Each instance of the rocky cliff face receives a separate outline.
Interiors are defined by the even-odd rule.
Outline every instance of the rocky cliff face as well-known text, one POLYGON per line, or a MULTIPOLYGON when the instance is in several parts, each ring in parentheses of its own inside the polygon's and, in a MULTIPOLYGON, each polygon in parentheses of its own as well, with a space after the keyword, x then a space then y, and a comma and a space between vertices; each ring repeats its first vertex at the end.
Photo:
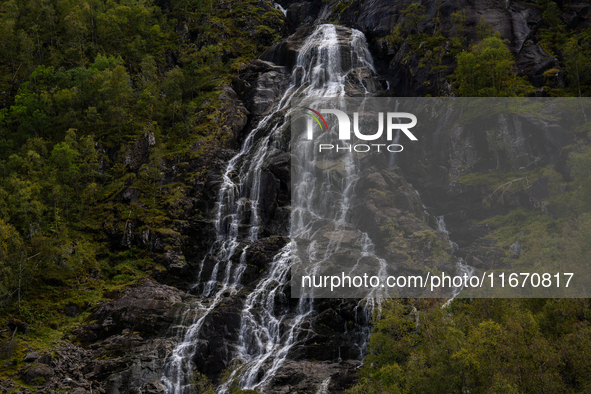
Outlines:
MULTIPOLYGON (((378 73, 388 82, 389 96, 440 96, 450 93, 451 87, 441 81, 453 71, 452 38, 458 37, 471 43, 477 42, 479 25, 488 25, 492 31, 498 31, 503 39, 507 39, 515 56, 519 74, 527 77, 534 86, 539 88, 549 83, 548 78, 553 78, 551 83, 563 86, 562 73, 547 75, 543 72, 552 69, 559 70, 558 60, 545 52, 539 44, 540 38, 538 30, 542 24, 542 12, 537 5, 509 1, 475 2, 449 1, 428 1, 419 3, 424 7, 416 23, 410 21, 411 17, 405 14, 405 9, 411 2, 393 2, 385 0, 353 1, 335 5, 331 3, 299 2, 288 5, 287 19, 292 23, 292 31, 297 26, 333 22, 359 29, 367 36, 378 73), (428 62, 430 46, 427 40, 415 44, 408 39, 401 38, 400 34, 434 36, 438 32, 445 32, 443 42, 438 43, 442 51, 437 52, 439 71, 434 73, 428 62), (464 17, 460 23, 454 21, 453 14, 464 10, 464 17)), ((583 27, 589 14, 588 7, 573 5, 561 17, 583 27)))
MULTIPOLYGON (((441 79, 418 65, 425 54, 406 41, 399 42, 388 38, 405 19, 401 12, 407 3, 380 0, 347 2, 348 8, 329 2, 279 2, 287 11, 286 20, 292 35, 274 44, 257 60, 243 66, 231 85, 224 86, 220 98, 225 105, 219 109, 218 126, 228 129, 230 137, 227 149, 198 146, 191 148, 201 153, 196 159, 178 158, 163 161, 163 185, 183 178, 189 187, 171 198, 167 211, 173 227, 166 229, 140 229, 131 221, 122 232, 105 220, 104 230, 116 249, 136 245, 159 255, 167 271, 153 277, 174 287, 148 280, 112 296, 113 300, 96 308, 86 325, 75 332, 78 347, 64 344, 55 359, 34 361, 34 366, 21 371, 31 381, 37 376, 46 376, 50 385, 74 392, 137 393, 163 393, 167 387, 161 382, 167 360, 193 322, 203 318, 191 361, 184 365, 198 371, 217 384, 222 383, 224 370, 240 371, 235 359, 243 342, 241 324, 248 298, 274 269, 274 260, 288 242, 291 192, 288 131, 283 130, 257 167, 258 201, 244 200, 248 207, 235 228, 240 235, 228 259, 242 268, 240 286, 231 288, 219 283, 207 283, 218 268, 211 248, 220 233, 216 216, 225 175, 235 179, 241 164, 224 175, 229 161, 236 156, 250 135, 255 142, 271 134, 286 113, 272 111, 287 92, 301 48, 320 22, 339 22, 335 30, 344 68, 350 68, 355 55, 346 44, 354 27, 366 35, 376 68, 352 69, 344 81, 347 96, 371 95, 416 96, 445 94, 449 88, 438 83, 441 79), (253 215, 257 215, 256 236, 250 234, 253 215)), ((368 167, 357 187, 382 190, 386 194, 360 203, 357 212, 369 232, 381 227, 387 217, 400 223, 400 241, 414 248, 416 260, 430 260, 430 251, 416 244, 416 233, 431 231, 452 259, 462 258, 475 267, 486 268, 500 264, 510 246, 500 247, 488 236, 492 228, 472 223, 517 206, 543 208, 544 197, 548 192, 542 178, 529 190, 509 190, 500 198, 491 199, 490 189, 461 182, 462 176, 473 173, 488 174, 500 170, 517 173, 554 163, 567 174, 563 149, 573 138, 535 116, 510 118, 492 117, 490 125, 451 127, 420 136, 425 143, 410 148, 399 157, 398 169, 379 173, 368 167), (453 251, 432 217, 445 216, 449 237, 460 247, 453 251), (379 206, 394 198, 397 210, 384 213, 379 206), (489 134, 492 129, 503 144, 495 145, 489 134), (483 210, 483 200, 489 199, 489 208, 483 210)), ((355 371, 367 339, 368 321, 357 301, 349 300, 319 300, 299 322, 297 332, 289 329, 300 314, 298 300, 290 300, 288 285, 281 285, 273 316, 282 316, 277 325, 283 336, 296 332, 296 338, 265 388, 266 393, 311 392, 341 392, 355 382, 355 371)), ((466 20, 463 35, 473 41, 481 18, 510 41, 520 71, 535 87, 546 84, 544 71, 557 67, 557 60, 544 52, 536 40, 536 29, 541 22, 541 12, 533 5, 503 1, 483 2, 425 2, 426 17, 408 30, 427 34, 458 29, 450 20, 454 11, 465 10, 466 20)), ((126 164, 133 169, 148 161, 154 138, 148 133, 127 151, 126 164)), ((571 23, 585 21, 585 8, 568 10, 571 23)), ((133 202, 137 192, 129 187, 120 194, 122 202, 133 202)), ((262 379, 266 370, 276 368, 269 358, 254 378, 262 379)), ((452 111, 446 115, 451 125, 458 115, 452 111)), ((253 179, 242 180, 252 186, 253 179)), ((442 54, 443 64, 450 61, 442 54)))

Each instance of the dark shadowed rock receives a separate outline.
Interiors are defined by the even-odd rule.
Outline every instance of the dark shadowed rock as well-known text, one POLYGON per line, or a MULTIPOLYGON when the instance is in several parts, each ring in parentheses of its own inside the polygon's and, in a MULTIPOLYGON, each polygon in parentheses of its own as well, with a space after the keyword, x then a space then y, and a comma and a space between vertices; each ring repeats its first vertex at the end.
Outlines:
POLYGON ((223 93, 220 94, 219 99, 224 105, 218 109, 224 118, 224 122, 221 126, 221 132, 224 134, 230 134, 230 144, 235 143, 240 138, 240 134, 247 122, 249 113, 245 106, 231 86, 227 85, 222 85, 223 93))
POLYGON ((125 157, 124 163, 132 169, 134 170, 138 170, 142 164, 149 162, 149 149, 156 144, 155 135, 153 131, 146 131, 140 138, 129 147, 125 157))
POLYGON ((336 392, 337 387, 350 388, 356 379, 347 377, 355 374, 356 369, 361 365, 356 361, 332 362, 308 361, 298 361, 298 362, 287 360, 270 382, 270 389, 265 390, 266 393, 328 393, 336 392))
POLYGON ((27 384, 32 385, 36 385, 36 386, 44 384, 54 373, 53 369, 46 365, 42 364, 37 364, 32 367, 25 372, 24 379, 27 384))
POLYGON ((38 353, 36 352, 31 352, 27 354, 26 355, 23 360, 25 362, 32 362, 36 360, 40 357, 38 353))
POLYGON ((181 275, 186 271, 187 265, 185 257, 180 249, 181 248, 170 248, 164 255, 163 260, 166 266, 172 274, 177 275, 181 275))
POLYGON ((516 59, 516 65, 519 73, 523 75, 528 75, 533 85, 537 87, 543 86, 546 82, 547 76, 544 75, 544 72, 552 68, 559 70, 558 60, 551 56, 545 53, 539 44, 535 44, 531 41, 527 41, 525 46, 522 47, 516 59))
POLYGON ((307 25, 311 25, 316 19, 322 7, 322 3, 317 1, 304 1, 302 2, 296 2, 290 5, 287 9, 287 19, 290 23, 292 28, 307 25))
POLYGON ((80 309, 75 305, 69 305, 64 308, 64 313, 66 316, 75 317, 79 315, 80 313, 80 309))
POLYGON ((244 301, 244 296, 239 294, 232 296, 228 293, 223 301, 205 318, 201 331, 200 340, 193 360, 199 371, 205 374, 212 380, 217 380, 221 372, 228 368, 236 352, 236 346, 240 329, 241 314, 244 301))
POLYGON ((166 387, 159 381, 155 381, 153 382, 146 383, 136 392, 140 393, 145 394, 164 394, 166 391, 166 387))
POLYGON ((279 250, 285 246, 289 242, 289 238, 283 237, 270 237, 258 240, 249 245, 246 251, 246 259, 247 267, 243 274, 243 282, 250 288, 254 288, 254 285, 261 275, 268 267, 279 250))
POLYGON ((565 5, 564 10, 561 16, 563 20, 568 26, 570 28, 585 28, 589 26, 591 19, 591 5, 587 3, 580 2, 576 3, 577 2, 565 5))
POLYGON ((238 95, 245 103, 250 112, 255 115, 267 115, 280 97, 287 86, 288 76, 284 67, 278 66, 273 63, 266 61, 257 59, 240 71, 239 77, 234 78, 233 85, 238 95))
POLYGON ((38 362, 46 365, 51 366, 52 359, 53 359, 51 354, 50 353, 46 353, 48 354, 45 354, 38 359, 38 362))
POLYGON ((196 298, 175 288, 157 283, 151 280, 144 280, 140 285, 124 290, 115 301, 100 305, 94 313, 88 319, 94 322, 80 329, 77 334, 81 342, 93 342, 121 332, 125 329, 141 332, 149 336, 161 334, 169 328, 182 310, 188 307, 191 303, 195 302, 196 298))

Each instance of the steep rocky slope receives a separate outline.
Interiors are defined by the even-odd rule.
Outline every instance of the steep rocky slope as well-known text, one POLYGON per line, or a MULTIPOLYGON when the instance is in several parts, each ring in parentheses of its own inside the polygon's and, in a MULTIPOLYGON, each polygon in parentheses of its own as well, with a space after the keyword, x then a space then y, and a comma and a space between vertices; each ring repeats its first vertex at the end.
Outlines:
MULTIPOLYGON (((267 117, 279 122, 285 113, 273 114, 273 109, 289 87, 293 69, 304 42, 320 23, 335 22, 344 70, 351 67, 352 55, 347 44, 353 28, 365 33, 376 69, 360 68, 348 73, 344 88, 347 96, 357 96, 369 90, 372 95, 402 96, 445 95, 453 89, 444 79, 452 72, 451 35, 437 46, 443 49, 436 62, 444 67, 434 74, 425 64, 429 42, 414 42, 410 37, 433 36, 435 31, 451 32, 476 42, 478 24, 486 23, 508 40, 519 70, 536 88, 563 85, 557 59, 544 52, 535 34, 542 21, 542 12, 534 5, 501 1, 487 2, 423 2, 427 17, 406 28, 408 38, 392 37, 397 27, 405 24, 404 3, 379 0, 341 3, 323 2, 279 2, 287 11, 285 23, 292 35, 273 44, 260 58, 242 66, 230 85, 223 85, 213 122, 229 138, 225 149, 197 143, 189 149, 199 155, 177 155, 162 161, 160 185, 172 185, 182 181, 185 189, 171 192, 165 210, 167 228, 152 228, 140 219, 128 220, 120 211, 105 219, 102 230, 114 249, 138 248, 155 254, 166 270, 154 273, 153 280, 142 281, 133 287, 107 296, 113 300, 95 307, 87 321, 71 336, 76 345, 56 343, 56 356, 34 359, 19 371, 29 384, 39 377, 46 378, 45 386, 78 392, 135 393, 160 393, 166 390, 162 380, 167 359, 193 322, 204 317, 190 366, 218 385, 232 372, 241 369, 236 361, 241 331, 241 318, 248 297, 271 272, 275 256, 288 244, 290 208, 290 157, 286 136, 270 149, 259 166, 256 241, 248 238, 253 213, 250 205, 237 227, 241 238, 229 259, 244 266, 240 287, 224 289, 219 282, 206 291, 218 261, 212 258, 212 246, 219 235, 216 220, 227 163, 236 156, 252 131, 255 142, 270 134, 272 127, 256 128, 267 117), (451 19, 452 13, 465 9, 465 21, 460 34, 451 19), (557 69, 555 77, 545 71, 557 69), (220 299, 213 297, 221 288, 220 299)), ((509 126, 498 133, 504 144, 495 147, 483 129, 476 127, 433 133, 421 137, 428 142, 401 154, 397 169, 378 175, 369 170, 358 186, 386 191, 386 195, 364 203, 369 229, 384 221, 377 207, 386 200, 396 199, 398 210, 393 215, 400 225, 400 241, 415 246, 417 232, 431 231, 451 261, 460 257, 475 267, 486 268, 502 264, 512 245, 501 245, 489 236, 492 229, 486 224, 474 224, 518 206, 542 210, 551 191, 546 178, 540 177, 527 189, 508 189, 501 200, 491 198, 491 188, 465 181, 468 174, 491 174, 497 171, 526 174, 551 164, 568 177, 564 148, 573 142, 573 135, 549 132, 551 126, 534 117, 519 120, 520 127, 509 126), (456 252, 447 246, 448 235, 442 232, 432 217, 445 217, 450 238, 460 246, 456 252), (490 199, 488 208, 483 209, 483 200, 490 199)), ((368 318, 354 300, 319 300, 298 325, 297 335, 285 359, 265 388, 268 393, 317 392, 324 383, 328 392, 341 392, 353 383, 368 333, 368 318)), ((149 161, 155 145, 153 133, 147 132, 126 149, 125 164, 134 172, 149 161)), ((298 302, 289 298, 289 286, 280 286, 280 296, 274 307, 283 318, 279 327, 286 333, 298 313, 298 302)), ((586 24, 590 7, 570 5, 562 17, 572 24, 586 24)), ((141 191, 129 184, 114 198, 125 207, 137 202, 141 191)), ((414 259, 427 260, 432 257, 428 250, 418 248, 414 259)), ((190 378, 194 371, 183 371, 190 378)))

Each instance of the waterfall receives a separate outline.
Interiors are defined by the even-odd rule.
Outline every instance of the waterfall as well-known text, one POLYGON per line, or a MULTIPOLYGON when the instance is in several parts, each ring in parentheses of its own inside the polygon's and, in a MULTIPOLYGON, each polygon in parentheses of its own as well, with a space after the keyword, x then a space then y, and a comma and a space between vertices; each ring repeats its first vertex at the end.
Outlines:
MULTIPOLYGON (((444 218, 444 214, 440 216, 436 216, 437 222, 436 220, 437 230, 445 235, 450 245, 453 254, 458 249, 458 245, 450 239, 449 235, 444 218)), ((459 271, 460 275, 466 274, 468 278, 472 277, 475 271, 474 267, 469 266, 464 260, 463 258, 459 258, 455 268, 459 271)), ((447 307, 460 293, 463 289, 463 287, 455 288, 451 298, 443 304, 442 308, 447 307)))
POLYGON ((445 235, 453 253, 457 251, 458 247, 457 243, 453 242, 450 238, 449 235, 444 218, 444 214, 436 217, 437 221, 436 223, 437 227, 437 230, 445 235))
MULTIPOLYGON (((297 339, 302 321, 314 310, 311 297, 300 297, 294 317, 276 312, 277 298, 283 296, 283 291, 289 280, 288 275, 293 263, 293 256, 290 249, 291 245, 287 245, 273 260, 268 275, 259 282, 256 288, 247 298, 242 314, 237 357, 243 365, 239 368, 235 369, 225 385, 219 388, 218 393, 226 392, 231 381, 237 379, 241 388, 248 389, 263 388, 280 368, 297 339)), ((345 75, 353 68, 368 67, 373 70, 373 66, 364 35, 360 32, 353 29, 348 44, 351 56, 351 69, 343 69, 342 60, 341 45, 335 25, 319 25, 310 35, 302 45, 293 68, 291 83, 279 105, 288 105, 291 98, 296 96, 315 97, 345 97, 345 75)), ((348 210, 348 198, 343 198, 339 212, 342 222, 348 210)), ((302 222, 302 228, 306 228, 306 224, 302 222)), ((287 125, 288 114, 284 120, 287 125)))
POLYGON ((317 394, 328 394, 328 387, 330 383, 330 377, 325 380, 324 380, 316 393, 317 394))
POLYGON ((287 10, 284 8, 278 3, 274 3, 274 6, 275 8, 280 10, 284 15, 285 16, 287 16, 287 10))
MULTIPOLYGON (((334 25, 318 25, 302 44, 293 69, 290 85, 270 115, 262 119, 246 138, 240 151, 229 162, 223 175, 217 203, 214 223, 216 238, 207 255, 200 264, 198 280, 193 289, 202 288, 202 295, 210 298, 207 306, 201 304, 190 327, 180 335, 178 344, 166 361, 162 380, 167 393, 182 394, 191 392, 191 373, 195 369, 191 360, 195 352, 204 319, 219 303, 224 293, 239 291, 241 275, 245 268, 245 255, 247 247, 243 249, 237 266, 233 266, 231 258, 237 251, 241 242, 252 242, 257 240, 260 228, 259 205, 262 167, 265 160, 288 124, 290 99, 296 96, 319 97, 345 97, 345 76, 353 69, 363 67, 374 68, 364 35, 355 29, 345 43, 334 25), (344 44, 351 53, 350 66, 343 67, 341 48, 344 44), (204 283, 202 276, 207 261, 215 262, 210 278, 204 283), (240 230, 248 217, 248 235, 240 230), (275 114, 285 112, 283 119, 275 114)), ((240 387, 250 389, 263 387, 281 366, 297 338, 301 322, 314 310, 311 298, 301 297, 296 309, 296 315, 287 317, 287 312, 276 307, 285 303, 284 291, 289 282, 289 271, 293 262, 289 244, 275 256, 267 273, 258 283, 254 291, 247 296, 241 315, 241 324, 235 359, 241 361, 241 367, 234 369, 228 381, 216 391, 226 393, 232 380, 238 380, 240 387)), ((341 201, 340 212, 342 223, 350 204, 346 198, 341 201)), ((356 176, 352 166, 348 166, 351 180, 356 176)), ((369 318, 366 311, 364 319, 369 318)))
MULTIPOLYGON (((393 169, 396 168, 396 162, 397 154, 393 153, 389 155, 389 160, 388 162, 389 168, 393 169)), ((397 130, 396 134, 393 141, 394 145, 399 143, 401 131, 397 130)), ((395 112, 398 112, 399 105, 399 101, 397 100, 396 99, 395 112)), ((398 123, 402 123, 400 119, 397 119, 398 123)))

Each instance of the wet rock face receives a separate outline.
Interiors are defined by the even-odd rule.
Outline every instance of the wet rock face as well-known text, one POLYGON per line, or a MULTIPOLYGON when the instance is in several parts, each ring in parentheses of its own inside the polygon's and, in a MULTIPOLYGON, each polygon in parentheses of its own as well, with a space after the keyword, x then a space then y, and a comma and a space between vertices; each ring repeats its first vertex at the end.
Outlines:
POLYGON ((139 332, 147 336, 154 336, 161 335, 169 329, 183 309, 187 308, 190 304, 195 302, 195 298, 175 288, 157 283, 147 279, 139 286, 126 289, 115 301, 100 305, 89 319, 94 322, 84 327, 77 333, 79 340, 83 343, 95 342, 113 335, 121 333, 125 330, 139 332))
POLYGON ((287 19, 290 23, 292 28, 292 33, 295 27, 306 25, 312 25, 316 19, 322 7, 321 2, 313 1, 305 1, 301 2, 294 2, 286 8, 287 10, 287 19))
MULTIPOLYGON (((261 55, 262 59, 287 68, 291 72, 293 67, 296 65, 296 61, 307 39, 314 30, 316 26, 304 26, 297 29, 295 33, 287 38, 277 42, 270 46, 270 48, 261 55)), ((353 33, 351 29, 345 26, 335 25, 336 35, 336 44, 339 48, 338 52, 340 56, 339 62, 344 73, 357 68, 356 61, 357 54, 352 53, 351 39, 353 33)), ((305 60, 311 62, 317 61, 312 57, 318 55, 314 51, 310 52, 311 58, 305 60)), ((368 71, 362 70, 364 77, 370 79, 368 71)), ((376 92, 368 89, 371 94, 376 92)), ((299 78, 298 73, 295 78, 299 78)), ((375 75, 370 76, 375 78, 375 75)))
POLYGON ((363 337, 356 329, 359 322, 355 314, 361 310, 359 309, 356 300, 317 299, 315 313, 306 317, 302 324, 302 329, 299 334, 298 340, 290 351, 288 359, 301 361, 305 360, 338 363, 344 360, 354 360, 359 359, 362 350, 359 345, 363 342, 363 337))
MULTIPOLYGON (((494 195, 489 188, 463 183, 462 177, 469 174, 484 176, 500 171, 504 173, 514 173, 517 181, 525 177, 525 172, 541 167, 560 164, 563 148, 572 143, 573 137, 565 131, 556 119, 565 118, 550 103, 541 111, 545 116, 523 114, 513 115, 496 114, 481 119, 476 123, 457 123, 459 109, 449 109, 441 117, 439 126, 426 127, 419 143, 408 143, 398 162, 405 179, 419 191, 423 203, 436 215, 444 215, 451 238, 459 247, 455 255, 463 258, 472 266, 484 269, 498 268, 506 253, 495 247, 495 242, 487 236, 491 230, 487 225, 473 225, 471 221, 482 221, 491 216, 506 213, 508 209, 519 207, 540 208, 547 193, 547 179, 542 178, 531 185, 528 192, 508 187, 494 195), (417 157, 421 158, 421 165, 417 165, 417 157), (482 207, 485 201, 490 205, 486 208, 482 207)), ((430 119, 426 111, 423 118, 430 119)))
POLYGON ((243 102, 239 99, 237 94, 231 86, 227 85, 223 85, 222 88, 224 93, 222 93, 219 97, 223 104, 223 106, 219 109, 221 116, 225 121, 221 128, 223 134, 230 134, 229 143, 231 145, 237 144, 240 137, 240 133, 244 128, 247 123, 249 112, 246 108, 243 102))
POLYGON ((261 116, 268 115, 282 95, 287 86, 288 77, 285 67, 278 66, 270 62, 256 59, 241 70, 239 77, 235 77, 233 81, 233 85, 236 91, 252 114, 261 116))
POLYGON ((233 357, 237 352, 236 346, 240 329, 241 313, 245 296, 244 294, 230 295, 229 291, 225 296, 224 300, 218 305, 212 313, 208 314, 204 321, 198 345, 193 360, 197 370, 206 375, 211 379, 217 382, 220 375, 223 371, 229 368, 233 357))
POLYGON ((352 361, 338 363, 324 362, 300 361, 290 361, 288 360, 280 371, 275 376, 271 381, 272 393, 315 393, 319 392, 334 393, 342 392, 353 385, 357 381, 356 372, 361 364, 352 361), (319 391, 323 386, 326 391, 319 391))
POLYGON ((251 289, 254 288, 254 284, 260 279, 262 273, 268 270, 269 265, 275 256, 290 240, 286 237, 282 237, 272 236, 274 237, 264 238, 259 240, 249 245, 246 251, 246 260, 248 263, 247 267, 243 274, 243 282, 247 288, 251 289))
MULTIPOLYGON (((271 62, 257 59, 243 69, 238 76, 233 79, 233 85, 240 98, 245 104, 252 115, 249 124, 245 127, 242 139, 256 127, 259 131, 254 138, 270 134, 273 128, 282 124, 284 114, 280 112, 271 117, 270 121, 264 125, 258 125, 264 116, 269 114, 283 96, 289 84, 290 76, 287 67, 277 65, 271 62)), ((287 145, 278 146, 267 155, 263 164, 259 188, 258 214, 262 224, 259 235, 261 237, 267 237, 271 235, 287 235, 289 224, 289 208, 291 196, 290 183, 290 156, 287 150, 287 145)), ((246 182, 251 183, 252 179, 248 178, 246 182)))

